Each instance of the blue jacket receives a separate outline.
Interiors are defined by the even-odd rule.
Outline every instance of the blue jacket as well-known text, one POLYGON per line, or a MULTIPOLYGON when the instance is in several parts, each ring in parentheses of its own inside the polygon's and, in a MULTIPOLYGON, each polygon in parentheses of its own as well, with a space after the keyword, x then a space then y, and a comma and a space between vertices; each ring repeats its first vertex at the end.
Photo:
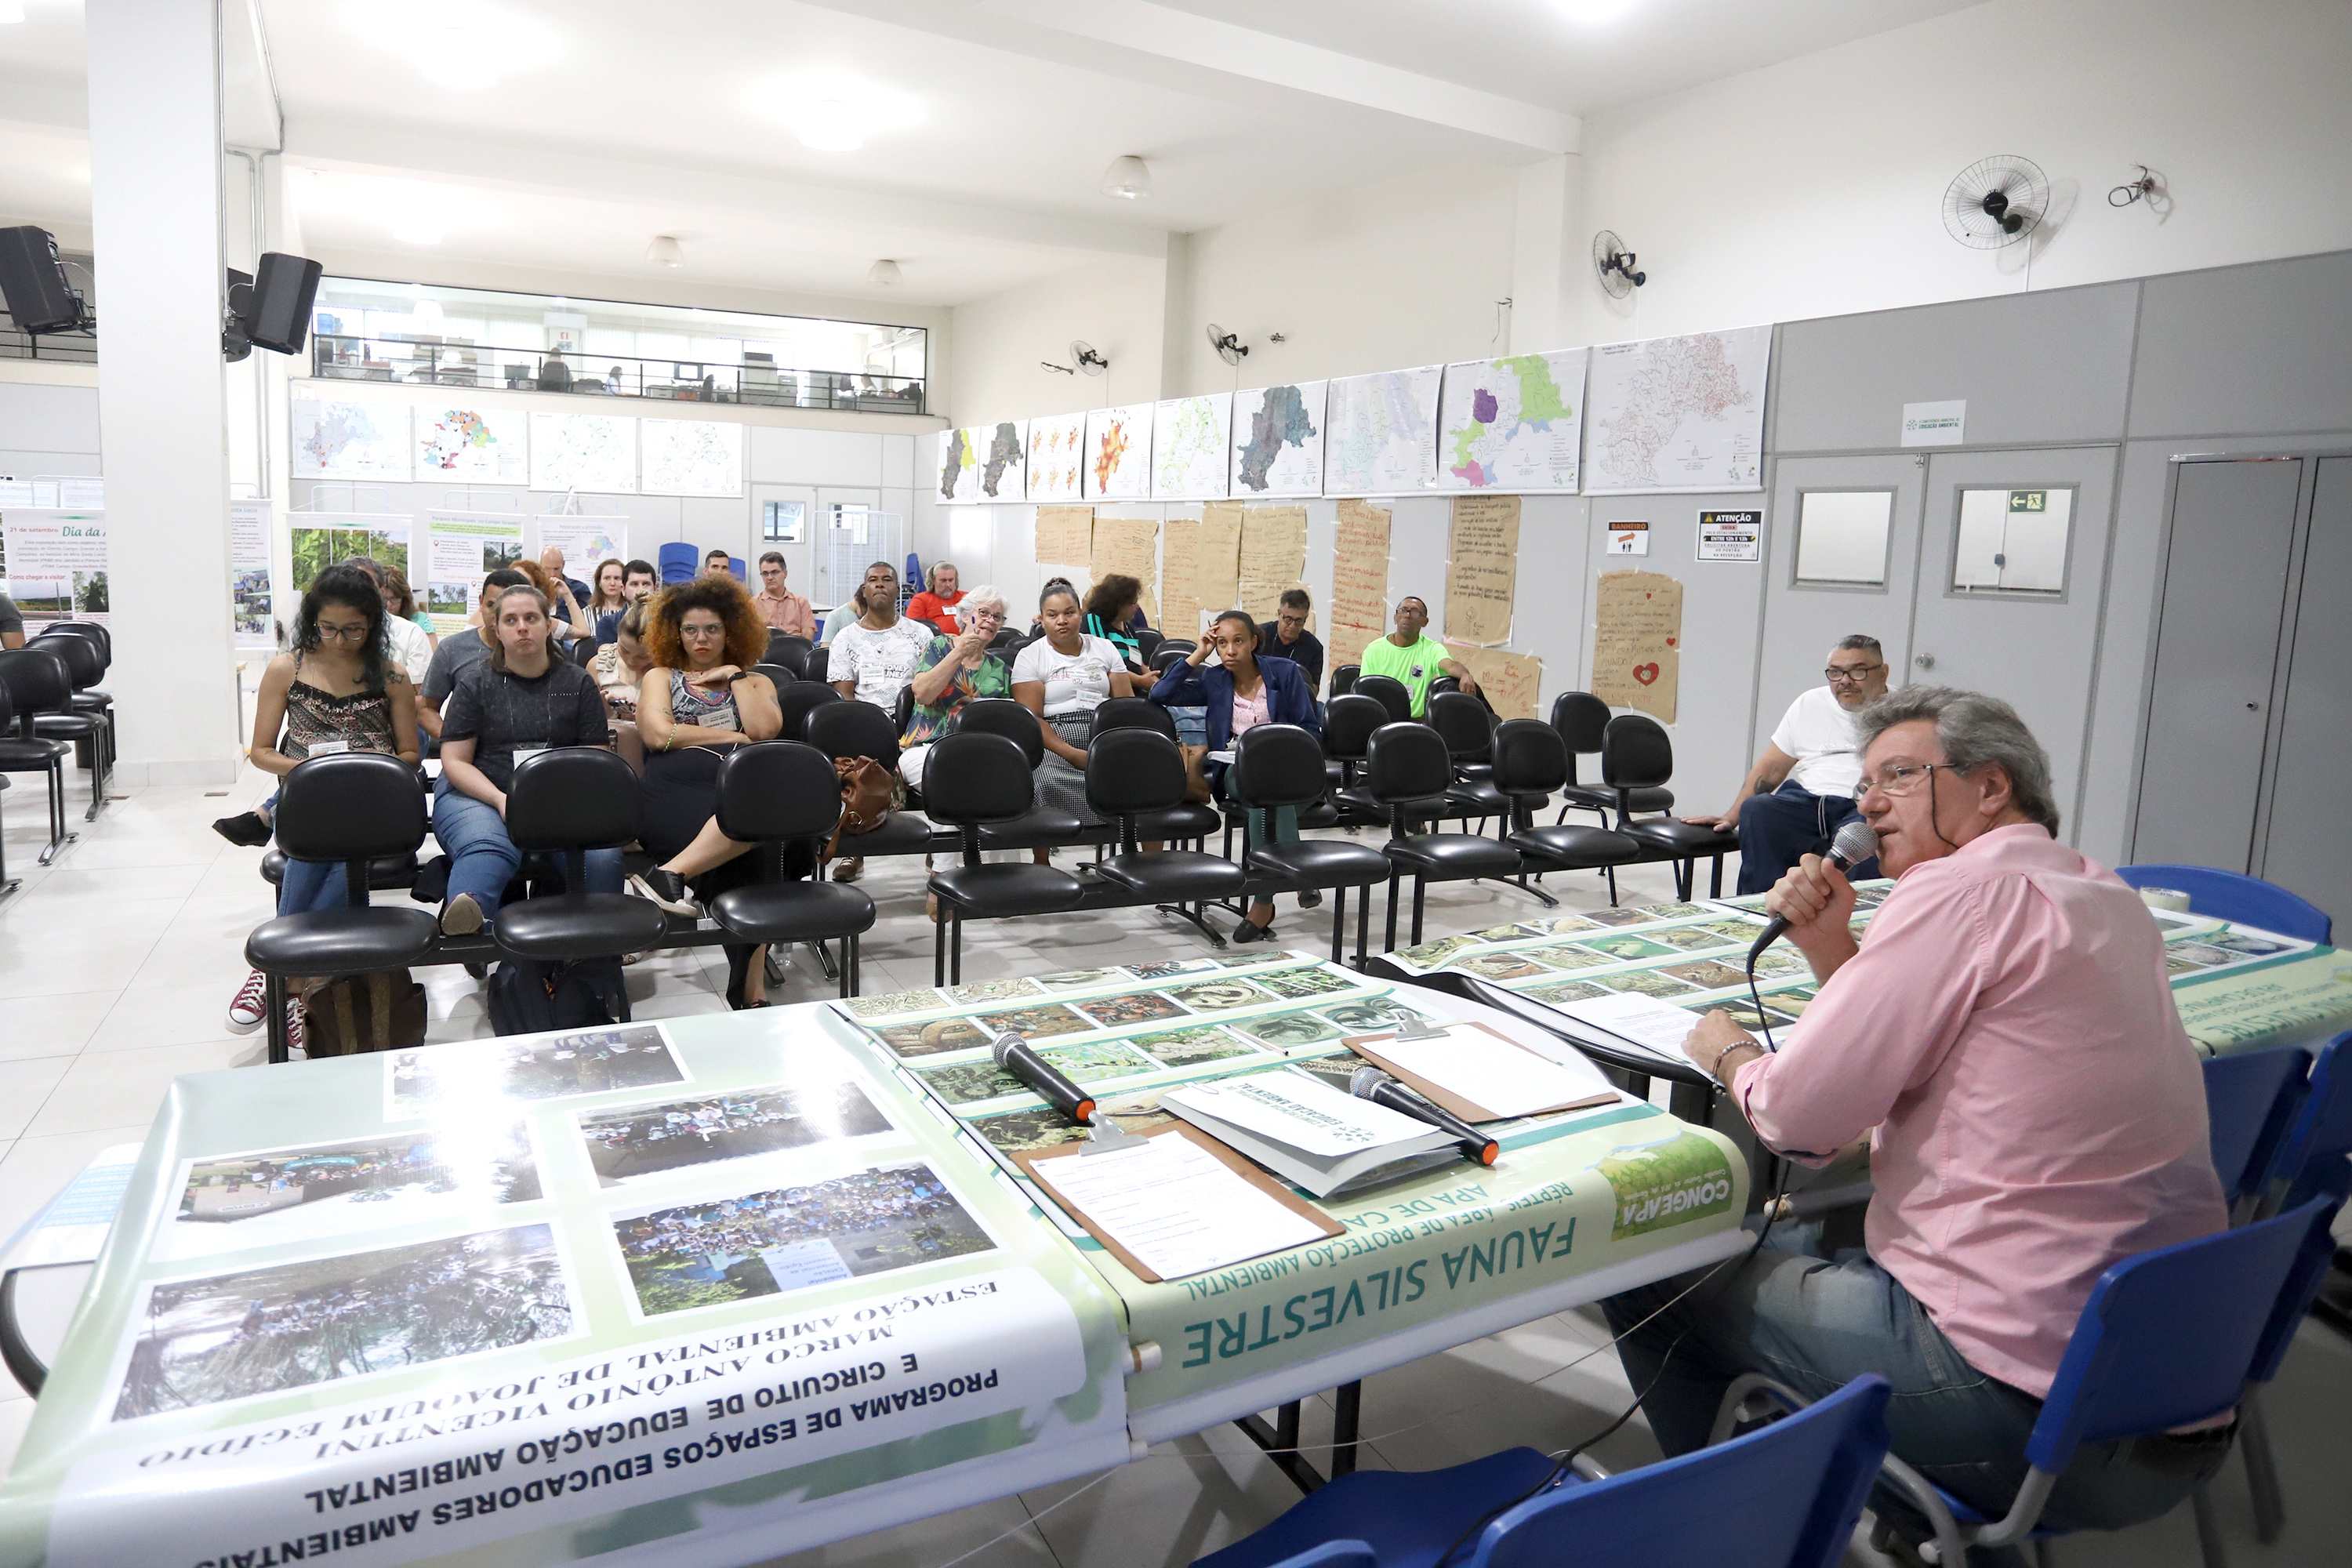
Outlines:
MULTIPOLYGON (((1190 668, 1181 662, 1171 666, 1150 693, 1150 700, 1164 707, 1197 706, 1206 708, 1208 750, 1227 751, 1232 743, 1233 679, 1222 666, 1190 668)), ((1305 677, 1296 663, 1285 658, 1260 656, 1255 661, 1264 683, 1271 722, 1297 725, 1320 739, 1320 718, 1305 677)))

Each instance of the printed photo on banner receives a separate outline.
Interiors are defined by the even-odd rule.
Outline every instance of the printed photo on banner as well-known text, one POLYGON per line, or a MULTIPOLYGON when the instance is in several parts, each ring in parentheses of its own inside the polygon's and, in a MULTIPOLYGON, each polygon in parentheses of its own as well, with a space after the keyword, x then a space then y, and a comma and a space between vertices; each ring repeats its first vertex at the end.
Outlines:
POLYGON ((118 1421, 230 1403, 347 1378, 397 1371, 528 1344, 558 1342, 578 1333, 575 1299, 551 1225, 538 1224, 149 1286, 111 1416, 118 1421))
POLYGON ((472 1107, 489 1100, 534 1101, 688 1081, 688 1076, 659 1024, 637 1024, 539 1037, 464 1042, 391 1053, 385 1062, 387 1120, 401 1120, 430 1114, 445 1107, 472 1107))
POLYGON ((0 578, 26 617, 107 619, 110 612, 107 524, 103 512, 95 510, 26 509, 0 512, 0 578))
POLYGON ((320 572, 353 557, 366 557, 406 574, 409 570, 410 520, 405 514, 289 512, 293 587, 298 591, 306 591, 320 572))
POLYGON ((434 510, 427 512, 428 573, 425 606, 434 618, 436 632, 444 636, 465 629, 488 572, 514 564, 524 553, 524 519, 520 512, 477 513, 434 510))
MULTIPOLYGON (((1056 1147, 1090 1137, 1089 1131, 1053 1107, 1035 1106, 972 1118, 969 1124, 990 1146, 1008 1155, 1056 1147)), ((1173 1124, 1176 1119, 1160 1108, 1156 1092, 1117 1100, 1106 1100, 1098 1104, 1098 1115, 1106 1117, 1123 1131, 1141 1136, 1173 1124)))
POLYGON ((640 1313, 647 1317, 784 1293, 992 1250, 997 1243, 927 1163, 913 1161, 871 1167, 809 1183, 742 1193, 737 1196, 618 1213, 611 1220, 613 1234, 640 1313))
MULTIPOLYGON (((1084 1085, 1112 1079, 1132 1077, 1158 1070, 1161 1064, 1121 1041, 1103 1041, 1040 1047, 1037 1054, 1071 1081, 1084 1085)), ((1001 1069, 992 1058, 922 1068, 919 1074, 928 1087, 949 1104, 965 1104, 1034 1092, 1024 1080, 1001 1069)))
POLYGON ((572 1119, 600 1184, 608 1187, 689 1167, 893 1131, 892 1123, 855 1082, 844 1081, 829 1085, 766 1085, 605 1111, 577 1111, 572 1119))

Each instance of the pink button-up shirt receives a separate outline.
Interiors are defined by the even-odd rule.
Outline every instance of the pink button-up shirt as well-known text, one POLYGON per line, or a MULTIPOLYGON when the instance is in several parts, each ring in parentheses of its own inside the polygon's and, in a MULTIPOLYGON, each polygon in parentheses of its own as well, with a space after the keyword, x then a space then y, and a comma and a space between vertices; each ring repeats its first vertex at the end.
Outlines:
POLYGON ((1874 1128, 1866 1241, 1871 1257, 1905 1286, 1972 1367, 2039 1397, 2047 1394, 2081 1310, 2100 1273, 2125 1256, 2221 1231, 2226 1219, 2210 1148, 2201 1068, 2171 1001, 2158 929, 2133 890, 2032 824, 1990 830, 1950 856, 1909 868, 1869 923, 1860 951, 1825 984, 1786 1049, 1740 1067, 1733 1089, 1759 1135, 1781 1151, 1828 1153, 1874 1128))

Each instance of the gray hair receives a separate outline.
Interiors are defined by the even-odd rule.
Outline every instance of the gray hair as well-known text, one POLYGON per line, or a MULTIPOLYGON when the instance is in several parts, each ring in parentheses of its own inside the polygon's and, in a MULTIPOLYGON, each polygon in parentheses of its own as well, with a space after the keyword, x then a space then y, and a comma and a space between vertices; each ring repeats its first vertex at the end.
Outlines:
POLYGON ((937 574, 942 570, 957 571, 960 577, 960 570, 953 562, 942 560, 932 563, 924 573, 924 584, 927 589, 931 589, 935 585, 937 574))
POLYGON ((1883 733, 1895 725, 1919 720, 1932 721, 1946 760, 1956 771, 1966 772, 1989 763, 2000 765, 2010 780, 2013 803, 2021 813, 2043 826, 2054 839, 2058 835, 2061 818, 2054 802, 2049 757, 2012 707, 1997 698, 1948 687, 1908 686, 1893 689, 1864 707, 1855 717, 1861 747, 1864 752, 1883 733))
POLYGON ((1868 651, 1875 657, 1883 657, 1882 647, 1879 639, 1864 634, 1851 634, 1840 639, 1832 651, 1868 651))
POLYGON ((981 584, 966 591, 964 596, 956 607, 958 613, 976 610, 992 605, 1009 617, 1010 612, 1009 602, 1000 589, 992 584, 981 584))

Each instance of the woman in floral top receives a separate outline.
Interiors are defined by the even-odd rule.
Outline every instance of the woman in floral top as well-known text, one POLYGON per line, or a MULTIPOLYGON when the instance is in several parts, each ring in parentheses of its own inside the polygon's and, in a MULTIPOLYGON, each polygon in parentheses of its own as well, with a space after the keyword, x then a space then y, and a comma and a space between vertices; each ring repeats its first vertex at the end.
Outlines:
POLYGON ((1003 595, 992 586, 968 589, 958 607, 962 627, 956 637, 936 636, 923 651, 909 684, 915 704, 901 740, 900 774, 911 787, 919 787, 930 745, 939 738, 951 715, 974 698, 1010 698, 1012 671, 1005 660, 988 647, 1005 622, 1008 609, 1003 595))

